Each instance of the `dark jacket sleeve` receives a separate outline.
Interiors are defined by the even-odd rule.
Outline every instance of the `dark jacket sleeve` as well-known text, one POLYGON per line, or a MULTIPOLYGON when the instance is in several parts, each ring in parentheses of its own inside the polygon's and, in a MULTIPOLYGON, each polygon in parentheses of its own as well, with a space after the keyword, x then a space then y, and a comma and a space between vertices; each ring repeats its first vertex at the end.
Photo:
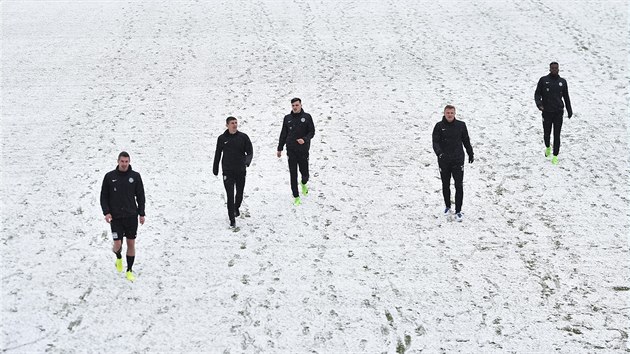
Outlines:
POLYGON ((542 94, 543 90, 542 83, 543 82, 542 78, 540 79, 539 79, 535 92, 534 96, 536 105, 538 107, 542 106, 542 94))
POLYGON ((473 157, 474 156, 473 151, 468 132, 466 125, 462 122, 463 123, 462 136, 462 141, 467 153, 469 157, 473 157))
POLYGON ((144 188, 142 179, 140 175, 141 174, 137 174, 137 180, 135 192, 136 198, 137 203, 138 207, 137 211, 139 216, 145 216, 145 200, 146 202, 144 188))
POLYGON ((104 215, 110 214, 109 195, 108 178, 107 174, 106 174, 103 180, 100 198, 100 202, 102 210, 104 215))
POLYGON ((216 177, 217 176, 219 171, 219 165, 221 157, 222 151, 222 146, 220 143, 220 136, 217 140, 213 165, 213 173, 216 177))
POLYGON ((568 91, 568 86, 565 80, 564 84, 563 97, 566 109, 569 117, 571 117, 573 113, 572 110, 571 104, 568 91))
POLYGON ((303 138, 305 142, 310 142, 310 140, 314 137, 315 133, 315 130, 314 123, 312 118, 313 117, 309 115, 308 129, 308 133, 303 138))
POLYGON ((286 119, 287 118, 283 119, 282 127, 278 145, 277 151, 282 151, 287 139, 288 131, 286 123, 286 119))
POLYGON ((440 123, 437 123, 434 128, 432 135, 433 149, 435 153, 438 157, 443 153, 439 144, 440 138, 440 131, 439 127, 440 123))
POLYGON ((245 151, 246 155, 245 160, 245 164, 248 168, 250 166, 253 156, 253 147, 251 141, 247 135, 245 135, 245 151))

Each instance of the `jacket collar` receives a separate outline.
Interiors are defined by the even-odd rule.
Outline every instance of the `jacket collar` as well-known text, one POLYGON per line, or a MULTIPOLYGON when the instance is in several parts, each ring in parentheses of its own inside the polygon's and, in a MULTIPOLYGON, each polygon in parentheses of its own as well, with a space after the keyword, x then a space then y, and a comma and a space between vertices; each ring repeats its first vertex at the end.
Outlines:
POLYGON ((132 171, 132 167, 133 166, 129 165, 128 170, 124 172, 119 170, 117 165, 115 169, 115 171, 119 174, 126 174, 132 171))
POLYGON ((442 122, 445 124, 449 124, 449 125, 454 123, 458 120, 455 118, 452 122, 448 122, 446 118, 445 117, 444 115, 442 118, 442 122))

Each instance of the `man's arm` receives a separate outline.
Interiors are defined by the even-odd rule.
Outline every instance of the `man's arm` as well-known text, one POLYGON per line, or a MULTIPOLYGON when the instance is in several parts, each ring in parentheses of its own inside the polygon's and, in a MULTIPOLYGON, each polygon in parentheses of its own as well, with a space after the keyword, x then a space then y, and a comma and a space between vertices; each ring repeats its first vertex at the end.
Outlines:
POLYGON ((442 152, 441 148, 439 144, 440 138, 441 132, 440 134, 440 129, 439 127, 440 123, 437 123, 434 128, 432 135, 432 139, 433 149, 435 153, 438 157, 441 157, 442 153, 442 152))
POLYGON ((280 152, 282 151, 287 139, 288 131, 286 123, 286 119, 283 119, 282 127, 278 145, 277 151, 280 152))
POLYGON ((312 116, 309 115, 308 126, 308 132, 303 138, 305 142, 310 142, 310 140, 314 137, 315 133, 315 129, 314 124, 312 117, 312 116))
POLYGON ((220 159, 221 159, 222 150, 223 146, 222 147, 220 136, 217 140, 213 165, 213 173, 216 177, 218 175, 220 159))
POLYGON ((247 135, 245 135, 246 140, 245 145, 245 154, 246 152, 245 164, 248 168, 249 167, 253 158, 253 147, 251 141, 247 135))
POLYGON ((571 118, 573 114, 570 100, 568 90, 568 86, 565 79, 563 94, 563 98, 565 103, 565 106, 567 110, 568 118, 571 118))
POLYGON ((469 163, 472 163, 474 159, 474 155, 472 145, 471 145, 469 136, 466 125, 462 122, 463 123, 462 138, 462 142, 466 150, 467 154, 469 158, 469 163))
POLYGON ((108 177, 107 174, 106 174, 103 180, 102 185, 100 197, 100 202, 103 214, 104 215, 110 214, 109 197, 108 177))
POLYGON ((144 217, 145 215, 145 201, 146 203, 144 188, 142 179, 139 173, 138 172, 135 190, 135 194, 138 207, 137 211, 139 216, 144 217))
POLYGON ((542 111, 544 108, 542 104, 542 97, 543 87, 542 82, 543 82, 542 78, 541 78, 538 83, 535 91, 535 95, 534 96, 536 105, 538 108, 538 109, 542 111))

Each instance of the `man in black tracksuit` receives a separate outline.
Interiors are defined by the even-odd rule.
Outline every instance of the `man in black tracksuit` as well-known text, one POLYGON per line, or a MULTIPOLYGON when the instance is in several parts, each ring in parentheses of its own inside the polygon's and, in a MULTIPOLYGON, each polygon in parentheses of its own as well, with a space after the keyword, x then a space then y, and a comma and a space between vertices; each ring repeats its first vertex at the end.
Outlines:
POLYGON ((113 250, 117 257, 115 265, 118 271, 122 272, 122 238, 127 237, 127 250, 126 254, 127 266, 126 278, 132 282, 136 279, 132 272, 132 268, 135 258, 135 242, 139 220, 142 225, 145 221, 145 197, 143 183, 140 174, 131 168, 129 154, 123 150, 118 157, 118 166, 114 170, 107 173, 103 180, 100 198, 100 202, 105 219, 111 226, 112 236, 114 241, 113 250))
POLYGON ((310 114, 303 112, 300 98, 294 98, 291 100, 292 108, 292 112, 284 117, 277 152, 277 157, 281 157, 283 148, 286 143, 288 162, 290 173, 290 182, 295 206, 301 204, 298 188, 297 179, 298 166, 301 176, 301 184, 302 194, 307 195, 308 191, 307 183, 309 179, 309 168, 308 163, 309 157, 310 141, 314 137, 315 131, 314 123, 310 114))
POLYGON ((451 175, 454 179, 456 192, 455 197, 455 219, 461 222, 463 217, 461 211, 463 200, 463 187, 464 161, 465 157, 462 145, 466 148, 469 163, 473 163, 474 159, 474 155, 466 125, 464 122, 455 119, 455 107, 451 105, 447 105, 444 110, 444 115, 441 121, 435 125, 432 135, 433 147, 434 151, 438 157, 438 161, 442 183, 444 201, 446 207, 444 214, 448 216, 451 213, 450 184, 451 175))
POLYGON ((573 114, 566 80, 559 76, 559 66, 557 62, 552 62, 550 65, 550 74, 540 78, 535 91, 535 101, 538 108, 542 113, 543 120, 544 142, 546 147, 545 156, 549 157, 551 153, 550 142, 550 138, 552 127, 554 136, 552 164, 557 164, 560 145, 560 134, 562 126, 564 109, 566 107, 569 120, 573 114))
POLYGON ((223 154, 222 164, 223 180, 227 196, 227 203, 228 215, 231 227, 235 227, 235 218, 240 215, 239 209, 243 199, 243 194, 246 177, 246 167, 249 167, 253 157, 253 146, 247 134, 238 131, 238 123, 235 117, 230 116, 226 120, 227 129, 223 134, 218 137, 217 142, 213 166, 213 174, 217 177, 219 170, 219 163, 223 154))

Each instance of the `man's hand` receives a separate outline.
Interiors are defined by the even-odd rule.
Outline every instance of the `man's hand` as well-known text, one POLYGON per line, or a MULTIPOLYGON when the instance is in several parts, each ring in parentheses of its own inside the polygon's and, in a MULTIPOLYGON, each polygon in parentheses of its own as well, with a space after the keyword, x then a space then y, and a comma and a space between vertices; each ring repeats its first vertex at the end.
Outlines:
POLYGON ((104 218, 106 219, 104 220, 108 223, 111 223, 112 219, 112 218, 111 214, 106 214, 104 218))
POLYGON ((301 138, 296 140, 298 144, 302 145, 303 144, 305 143, 304 139, 301 138))
POLYGON ((539 105, 537 106, 540 111, 544 111, 544 107, 541 105, 539 105))
POLYGON ((573 115, 573 112, 568 112, 568 117, 570 120, 573 115))
POLYGON ((139 221, 141 225, 143 225, 145 221, 145 216, 139 216, 139 221))
POLYGON ((277 154, 276 154, 279 159, 282 155, 282 151, 277 151, 277 154))
POLYGON ((474 161, 474 157, 473 155, 469 155, 469 160, 468 158, 469 163, 473 163, 474 161))

